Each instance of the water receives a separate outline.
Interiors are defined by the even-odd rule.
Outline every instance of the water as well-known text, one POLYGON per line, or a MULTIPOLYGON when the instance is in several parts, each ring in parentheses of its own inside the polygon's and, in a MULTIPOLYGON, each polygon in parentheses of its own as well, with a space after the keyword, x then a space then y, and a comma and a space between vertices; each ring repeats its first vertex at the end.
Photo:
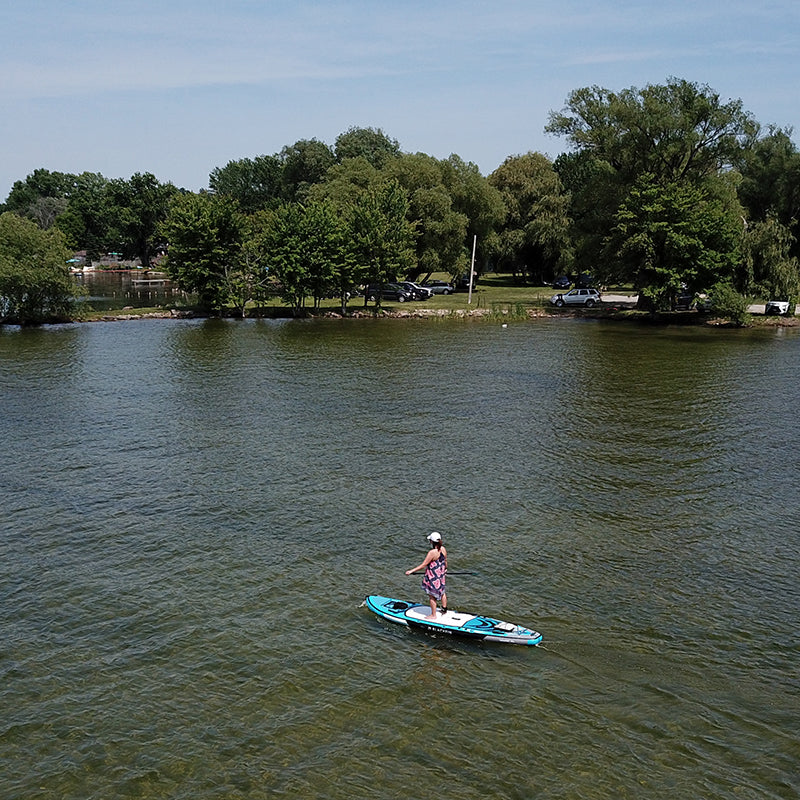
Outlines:
POLYGON ((75 273, 74 278, 76 284, 84 289, 86 294, 79 298, 80 302, 95 310, 119 311, 121 306, 135 308, 165 306, 186 305, 190 304, 190 296, 180 290, 161 272, 145 270, 99 270, 75 273))
POLYGON ((0 433, 4 454, 0 485, 0 795, 4 798, 623 798, 794 798, 800 796, 800 727, 797 451, 796 377, 800 368, 798 332, 642 328, 572 320, 545 320, 516 324, 385 321, 314 322, 154 320, 0 331, 0 433), (431 529, 443 532, 453 569, 477 572, 448 581, 450 606, 526 623, 545 635, 540 648, 486 646, 428 638, 380 621, 358 605, 368 592, 422 600, 418 577, 402 573, 420 561, 431 529))

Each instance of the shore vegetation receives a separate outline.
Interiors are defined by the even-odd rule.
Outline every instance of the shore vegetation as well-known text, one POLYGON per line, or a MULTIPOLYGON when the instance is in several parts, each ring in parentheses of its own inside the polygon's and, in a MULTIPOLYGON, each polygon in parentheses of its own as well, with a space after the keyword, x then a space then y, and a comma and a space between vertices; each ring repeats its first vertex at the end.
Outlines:
MULTIPOLYGON (((627 287, 637 298, 637 311, 653 316, 677 312, 689 297, 705 297, 733 324, 748 324, 748 298, 782 299, 794 306, 800 294, 798 227, 800 218, 800 155, 788 129, 760 125, 738 100, 724 100, 711 87, 672 77, 663 83, 614 91, 595 86, 573 90, 560 110, 551 112, 546 130, 567 143, 568 151, 554 159, 536 152, 511 155, 488 176, 454 153, 445 159, 403 151, 399 143, 380 129, 351 127, 331 145, 314 138, 300 140, 271 155, 259 154, 211 167, 207 189, 192 193, 145 173, 112 180, 93 172, 70 174, 39 169, 15 183, 0 210, 26 224, 8 222, 0 247, 2 320, 44 321, 70 312, 57 298, 55 262, 91 265, 111 256, 165 271, 180 289, 195 295, 198 312, 246 316, 285 307, 293 314, 384 312, 387 301, 365 287, 401 280, 420 282, 436 277, 459 285, 480 278, 476 308, 483 314, 521 315, 543 306, 554 282, 562 276, 604 287, 627 287), (33 226, 59 251, 27 248, 33 226), (36 288, 55 280, 45 293, 36 288)), ((428 308, 456 312, 456 295, 428 301, 428 308)))

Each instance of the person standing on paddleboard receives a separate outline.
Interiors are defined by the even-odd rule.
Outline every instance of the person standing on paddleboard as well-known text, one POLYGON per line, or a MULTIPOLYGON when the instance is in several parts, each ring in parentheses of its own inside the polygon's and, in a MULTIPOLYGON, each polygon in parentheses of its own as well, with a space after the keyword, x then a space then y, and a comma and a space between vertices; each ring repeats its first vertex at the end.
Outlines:
POLYGON ((423 568, 426 570, 422 583, 423 590, 427 593, 430 603, 431 613, 426 619, 435 619, 437 612, 437 603, 441 599, 443 612, 447 613, 447 601, 445 588, 447 567, 447 552, 442 542, 442 538, 439 532, 434 531, 426 537, 431 544, 431 548, 428 552, 423 562, 418 566, 406 571, 405 575, 409 575, 423 568))

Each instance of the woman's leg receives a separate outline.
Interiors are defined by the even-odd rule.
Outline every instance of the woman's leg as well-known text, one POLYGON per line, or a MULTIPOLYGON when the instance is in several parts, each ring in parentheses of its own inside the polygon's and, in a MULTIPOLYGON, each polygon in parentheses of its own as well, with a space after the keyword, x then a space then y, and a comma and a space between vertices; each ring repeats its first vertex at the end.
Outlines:
POLYGON ((437 611, 437 601, 434 597, 429 595, 429 600, 431 612, 428 619, 435 619, 437 611))

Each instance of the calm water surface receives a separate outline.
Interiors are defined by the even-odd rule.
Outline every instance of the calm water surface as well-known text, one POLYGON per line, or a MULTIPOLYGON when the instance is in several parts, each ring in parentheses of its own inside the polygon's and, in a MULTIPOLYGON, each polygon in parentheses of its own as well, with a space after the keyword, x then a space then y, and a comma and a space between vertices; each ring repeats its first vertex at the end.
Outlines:
POLYGON ((0 798, 588 798, 795 798, 800 796, 799 537, 797 376, 800 372, 800 332, 639 328, 563 319, 512 324, 403 321, 292 322, 156 320, 0 331, 0 437, 4 454, 0 483, 0 798), (381 621, 359 606, 367 592, 422 600, 418 577, 402 573, 420 561, 431 529, 443 532, 453 569, 478 573, 449 579, 450 606, 526 623, 545 635, 540 648, 482 646, 423 637, 381 621))

